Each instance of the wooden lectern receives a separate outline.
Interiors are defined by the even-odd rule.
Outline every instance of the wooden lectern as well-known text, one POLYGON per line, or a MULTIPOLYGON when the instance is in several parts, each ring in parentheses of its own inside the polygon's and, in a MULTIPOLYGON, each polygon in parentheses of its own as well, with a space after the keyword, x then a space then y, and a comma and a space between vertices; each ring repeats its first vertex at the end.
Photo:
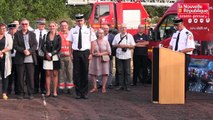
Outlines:
POLYGON ((176 52, 166 48, 153 48, 153 55, 152 74, 152 99, 153 103, 166 104, 184 104, 185 102, 185 54, 178 52, 176 52))

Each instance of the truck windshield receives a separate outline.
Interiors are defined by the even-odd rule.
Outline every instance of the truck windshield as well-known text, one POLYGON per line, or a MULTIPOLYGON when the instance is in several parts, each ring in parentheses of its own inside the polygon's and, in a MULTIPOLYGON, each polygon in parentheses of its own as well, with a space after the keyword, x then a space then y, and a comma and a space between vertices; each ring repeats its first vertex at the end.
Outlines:
POLYGON ((109 5, 98 5, 96 6, 95 15, 95 20, 94 18, 95 22, 96 23, 97 23, 100 17, 107 16, 110 14, 109 5))
POLYGON ((160 24, 158 30, 158 39, 162 40, 167 38, 171 37, 176 30, 175 29, 173 23, 174 18, 175 18, 178 16, 174 14, 170 15, 167 15, 160 24))

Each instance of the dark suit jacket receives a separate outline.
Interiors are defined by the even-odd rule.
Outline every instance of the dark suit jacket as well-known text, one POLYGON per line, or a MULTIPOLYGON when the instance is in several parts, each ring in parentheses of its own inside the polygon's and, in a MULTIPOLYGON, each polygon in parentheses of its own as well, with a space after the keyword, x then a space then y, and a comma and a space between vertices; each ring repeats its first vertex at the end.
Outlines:
MULTIPOLYGON (((49 36, 50 34, 50 32, 48 32, 45 38, 45 35, 43 39, 42 47, 41 47, 45 55, 46 54, 51 53, 53 55, 58 55, 59 59, 60 58, 59 53, 61 49, 61 39, 60 35, 56 34, 54 38, 55 39, 51 41, 49 36), (50 44, 54 43, 53 44, 53 45, 50 44)), ((44 58, 45 60, 47 59, 45 58, 44 58)))
POLYGON ((109 34, 108 37, 108 41, 110 45, 111 49, 111 54, 110 58, 112 59, 112 56, 116 56, 114 55, 116 54, 114 49, 112 45, 113 40, 115 36, 113 34, 109 34))
MULTIPOLYGON (((24 64, 24 57, 25 59, 24 50, 26 49, 25 47, 23 35, 22 31, 19 31, 15 33, 14 37, 14 41, 13 45, 15 50, 16 50, 16 54, 14 60, 14 64, 24 64)), ((36 66, 37 64, 37 57, 35 51, 37 48, 37 44, 38 44, 37 42, 35 33, 34 33, 30 31, 28 31, 27 34, 29 34, 29 41, 30 49, 28 49, 33 58, 33 61, 36 66)))

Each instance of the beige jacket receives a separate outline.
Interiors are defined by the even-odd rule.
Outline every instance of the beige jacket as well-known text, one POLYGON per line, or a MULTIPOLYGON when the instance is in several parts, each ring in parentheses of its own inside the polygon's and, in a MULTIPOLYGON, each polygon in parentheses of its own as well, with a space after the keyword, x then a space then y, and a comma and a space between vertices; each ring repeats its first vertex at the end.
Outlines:
MULTIPOLYGON (((12 64, 11 55, 11 51, 7 51, 9 52, 5 52, 5 65, 4 76, 5 78, 9 76, 11 74, 12 64)), ((5 44, 5 48, 9 48, 7 49, 12 50, 13 46, 13 42, 12 37, 10 34, 5 34, 5 42, 6 40, 5 44)))

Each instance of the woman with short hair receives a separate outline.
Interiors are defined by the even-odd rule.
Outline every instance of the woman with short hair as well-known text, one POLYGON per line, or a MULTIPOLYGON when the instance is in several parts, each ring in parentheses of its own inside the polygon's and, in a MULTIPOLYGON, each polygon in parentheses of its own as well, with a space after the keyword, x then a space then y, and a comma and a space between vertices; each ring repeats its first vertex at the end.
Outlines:
POLYGON ((109 55, 111 54, 111 50, 110 45, 107 39, 106 41, 104 38, 104 35, 105 37, 103 29, 99 29, 97 32, 97 36, 98 38, 94 43, 94 52, 92 53, 93 55, 89 69, 89 73, 91 76, 93 83, 93 89, 89 91, 92 92, 96 92, 98 91, 97 86, 96 79, 97 81, 97 76, 99 76, 101 75, 103 80, 102 84, 102 93, 106 93, 106 86, 107 80, 109 73, 109 55), (108 60, 103 61, 103 56, 107 56, 108 60))

